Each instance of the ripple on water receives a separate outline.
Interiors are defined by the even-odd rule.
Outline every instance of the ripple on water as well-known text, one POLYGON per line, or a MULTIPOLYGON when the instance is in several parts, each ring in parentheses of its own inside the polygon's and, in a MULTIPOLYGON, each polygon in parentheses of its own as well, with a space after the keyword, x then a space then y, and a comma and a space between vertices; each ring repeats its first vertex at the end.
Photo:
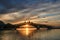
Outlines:
POLYGON ((0 40, 60 40, 60 29, 53 29, 55 30, 44 31, 40 31, 42 30, 37 31, 34 33, 33 34, 31 37, 23 37, 18 34, 16 30, 14 31, 15 30, 5 31, 0 32, 0 40))

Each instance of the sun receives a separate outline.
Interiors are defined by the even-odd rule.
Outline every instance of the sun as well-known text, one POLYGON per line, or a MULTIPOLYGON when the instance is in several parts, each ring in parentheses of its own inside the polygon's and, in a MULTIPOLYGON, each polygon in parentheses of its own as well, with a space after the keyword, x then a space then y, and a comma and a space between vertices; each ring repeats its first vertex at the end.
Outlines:
POLYGON ((28 36, 33 32, 37 29, 36 28, 32 28, 33 26, 27 24, 25 25, 24 25, 20 28, 15 29, 21 34, 24 36, 28 36))

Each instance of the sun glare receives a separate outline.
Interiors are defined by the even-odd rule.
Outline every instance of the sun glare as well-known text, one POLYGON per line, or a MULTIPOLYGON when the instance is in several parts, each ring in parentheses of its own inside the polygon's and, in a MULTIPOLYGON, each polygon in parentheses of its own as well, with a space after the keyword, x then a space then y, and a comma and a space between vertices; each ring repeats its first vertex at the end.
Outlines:
POLYGON ((30 28, 33 27, 29 25, 25 25, 23 26, 21 27, 23 28, 17 28, 16 31, 17 29, 19 33, 26 36, 30 35, 32 32, 36 30, 36 28, 30 28))

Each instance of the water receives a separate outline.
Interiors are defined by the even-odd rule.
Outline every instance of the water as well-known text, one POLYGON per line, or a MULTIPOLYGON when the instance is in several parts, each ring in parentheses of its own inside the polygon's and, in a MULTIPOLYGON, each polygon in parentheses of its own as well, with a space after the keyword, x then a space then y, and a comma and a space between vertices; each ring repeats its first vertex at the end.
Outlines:
POLYGON ((46 31, 48 30, 42 31, 40 30, 35 32, 32 36, 28 37, 23 36, 19 35, 19 34, 16 30, 12 30, 0 31, 0 40, 60 40, 60 29, 52 29, 54 30, 50 30, 46 31))

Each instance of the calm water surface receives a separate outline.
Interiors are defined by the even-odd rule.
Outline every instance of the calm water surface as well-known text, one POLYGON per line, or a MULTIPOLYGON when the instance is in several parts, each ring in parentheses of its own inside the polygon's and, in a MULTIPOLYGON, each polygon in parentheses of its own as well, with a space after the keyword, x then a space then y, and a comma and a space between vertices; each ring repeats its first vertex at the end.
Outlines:
POLYGON ((34 32, 32 36, 28 37, 24 37, 20 35, 19 34, 16 30, 11 30, 1 31, 0 34, 0 40, 60 40, 60 29, 53 29, 55 30, 51 30, 47 31, 48 30, 44 31, 40 31, 42 30, 36 31, 35 34, 34 32))

